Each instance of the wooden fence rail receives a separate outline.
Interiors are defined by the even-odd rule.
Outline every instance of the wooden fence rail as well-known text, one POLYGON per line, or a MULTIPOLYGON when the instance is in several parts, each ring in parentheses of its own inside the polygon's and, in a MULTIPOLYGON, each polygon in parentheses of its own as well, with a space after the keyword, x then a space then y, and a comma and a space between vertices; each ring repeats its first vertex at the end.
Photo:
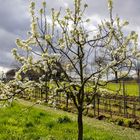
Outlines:
MULTIPOLYGON (((96 95, 92 103, 92 108, 89 109, 84 112, 88 113, 94 116, 106 115, 111 117, 115 116, 119 116, 129 118, 135 118, 140 119, 140 104, 139 97, 137 96, 131 96, 112 94, 103 94, 105 95, 100 94, 96 94, 96 95)), ((57 97, 54 93, 53 98, 50 99, 48 95, 49 94, 41 91, 43 90, 37 89, 30 95, 30 98, 45 100, 47 104, 51 99, 51 103, 56 102, 55 104, 61 108, 62 106, 65 107, 66 110, 70 110, 74 108, 74 106, 68 95, 62 92, 62 93, 57 94, 57 97)), ((28 94, 27 97, 29 97, 28 94)))

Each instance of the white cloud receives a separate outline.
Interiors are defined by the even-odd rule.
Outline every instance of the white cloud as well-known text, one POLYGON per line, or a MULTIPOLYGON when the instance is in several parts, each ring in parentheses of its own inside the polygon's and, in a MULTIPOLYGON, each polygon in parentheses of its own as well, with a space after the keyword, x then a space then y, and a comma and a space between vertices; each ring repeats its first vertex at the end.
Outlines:
POLYGON ((9 70, 11 69, 9 68, 8 68, 0 66, 0 75, 4 72, 5 73, 9 70))

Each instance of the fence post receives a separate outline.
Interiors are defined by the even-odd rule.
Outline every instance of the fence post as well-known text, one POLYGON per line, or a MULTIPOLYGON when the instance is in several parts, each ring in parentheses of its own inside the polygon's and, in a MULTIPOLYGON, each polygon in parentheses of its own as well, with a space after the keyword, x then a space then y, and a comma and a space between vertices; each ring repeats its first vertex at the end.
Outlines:
POLYGON ((122 114, 122 103, 120 99, 119 104, 119 113, 122 114))
POLYGON ((100 104, 99 94, 97 99, 98 107, 98 117, 100 112, 99 106, 100 104))
POLYGON ((133 109, 132 114, 134 118, 136 115, 136 105, 134 101, 133 103, 133 109))
POLYGON ((137 73, 138 78, 137 76, 138 80, 137 78, 138 86, 138 88, 139 92, 138 90, 139 94, 138 97, 139 95, 139 103, 140 101, 140 64, 138 62, 138 65, 137 68, 138 66, 137 73))
POLYGON ((125 85, 124 80, 123 83, 123 90, 124 102, 124 116, 127 116, 127 105, 126 98, 125 85))
POLYGON ((96 96, 95 94, 93 102, 94 112, 94 116, 96 116, 96 96))
POLYGON ((66 93, 66 110, 68 110, 69 104, 69 95, 70 94, 66 93))
POLYGON ((110 115, 112 119, 112 112, 111 103, 111 99, 109 99, 109 103, 110 109, 110 115))

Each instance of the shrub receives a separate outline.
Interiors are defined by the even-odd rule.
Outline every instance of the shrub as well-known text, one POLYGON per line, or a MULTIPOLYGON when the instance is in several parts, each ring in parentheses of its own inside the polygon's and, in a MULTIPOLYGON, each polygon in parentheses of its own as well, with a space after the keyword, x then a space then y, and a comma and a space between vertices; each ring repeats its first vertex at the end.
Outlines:
POLYGON ((124 125, 128 127, 131 127, 132 125, 132 121, 129 119, 125 119, 124 121, 124 125))
POLYGON ((123 126, 124 122, 123 119, 117 119, 116 122, 117 125, 123 126))

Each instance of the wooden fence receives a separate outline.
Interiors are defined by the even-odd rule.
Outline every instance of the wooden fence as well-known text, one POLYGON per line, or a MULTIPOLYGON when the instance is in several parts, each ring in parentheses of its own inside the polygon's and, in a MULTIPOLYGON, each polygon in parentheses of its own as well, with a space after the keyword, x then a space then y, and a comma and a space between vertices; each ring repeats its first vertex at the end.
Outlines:
MULTIPOLYGON (((101 95, 103 94, 96 94, 96 95, 91 105, 91 107, 86 110, 85 111, 84 113, 90 116, 97 116, 104 115, 109 117, 118 116, 129 118, 135 118, 140 119, 140 98, 137 96, 126 96, 125 94, 123 95, 107 94, 101 95)), ((37 99, 44 100, 50 105, 54 107, 58 107, 69 111, 75 111, 75 108, 72 101, 70 100, 68 95, 62 92, 58 93, 56 96, 55 92, 50 99, 47 93, 45 91, 38 89, 37 89, 30 95, 30 98, 32 98, 39 100, 37 99)), ((28 97, 29 98, 28 94, 26 97, 28 97)))
POLYGON ((101 114, 105 114, 110 116, 111 118, 114 114, 114 116, 120 116, 128 118, 140 118, 140 106, 139 97, 118 95, 112 95, 110 94, 102 96, 101 94, 97 95, 96 94, 95 98, 93 102, 93 108, 94 116, 99 116, 101 114))

